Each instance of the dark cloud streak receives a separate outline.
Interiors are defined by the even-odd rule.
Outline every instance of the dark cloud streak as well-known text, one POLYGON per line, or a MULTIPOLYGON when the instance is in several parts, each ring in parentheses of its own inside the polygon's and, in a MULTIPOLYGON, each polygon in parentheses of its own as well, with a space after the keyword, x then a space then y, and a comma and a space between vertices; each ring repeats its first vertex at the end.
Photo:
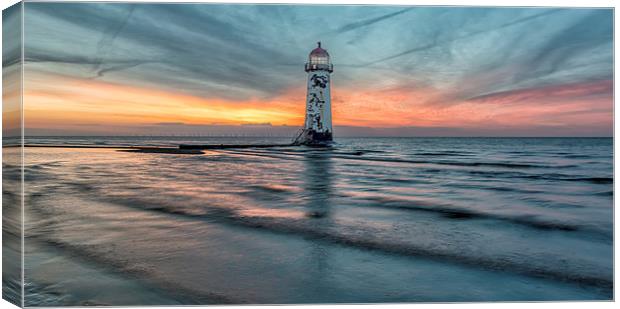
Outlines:
POLYGON ((607 27, 611 22, 611 16, 602 10, 601 12, 594 12, 578 20, 571 26, 556 34, 548 40, 546 44, 540 48, 538 52, 534 54, 523 62, 526 69, 516 76, 513 81, 518 82, 552 74, 562 70, 570 69, 572 67, 563 65, 575 55, 586 51, 602 44, 609 44, 612 40, 612 30, 607 27))
POLYGON ((431 49, 443 44, 448 44, 455 41, 464 39, 489 32, 495 31, 516 25, 527 22, 540 17, 559 12, 559 9, 551 10, 531 15, 526 17, 517 19, 507 23, 496 26, 492 26, 487 29, 472 31, 466 34, 445 40, 438 40, 435 36, 433 42, 425 45, 415 47, 393 55, 376 60, 372 61, 362 65, 363 66, 371 65, 390 60, 410 54, 431 49))
POLYGON ((387 19, 400 15, 409 11, 414 8, 407 8, 402 10, 392 13, 373 18, 360 21, 351 23, 345 25, 340 27, 330 33, 342 33, 354 30, 359 28, 368 26, 387 19))
MULTIPOLYGON (((127 24, 133 13, 135 9, 135 5, 131 5, 128 10, 127 14, 122 18, 121 22, 117 23, 112 23, 108 29, 104 32, 101 39, 97 44, 96 60, 94 68, 95 71, 98 71, 101 64, 105 59, 107 55, 113 47, 114 41, 119 34, 127 24)), ((100 71, 96 75, 101 76, 102 75, 100 71)))

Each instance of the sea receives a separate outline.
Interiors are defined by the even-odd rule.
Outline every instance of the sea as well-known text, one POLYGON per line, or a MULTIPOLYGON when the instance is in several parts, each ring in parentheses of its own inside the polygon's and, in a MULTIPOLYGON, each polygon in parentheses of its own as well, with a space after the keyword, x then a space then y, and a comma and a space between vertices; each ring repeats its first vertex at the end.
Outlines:
MULTIPOLYGON (((364 303, 609 300, 613 299, 613 138, 419 138, 338 138, 332 147, 322 148, 298 146, 212 150, 199 154, 137 153, 108 148, 25 148, 25 306, 98 305, 146 305, 364 303)), ((215 137, 28 137, 26 144, 121 146, 125 145, 174 146, 181 144, 288 143, 290 138, 215 137)), ((6 182, 16 182, 19 166, 4 163, 6 182)), ((5 148, 6 155, 19 149, 5 148)))

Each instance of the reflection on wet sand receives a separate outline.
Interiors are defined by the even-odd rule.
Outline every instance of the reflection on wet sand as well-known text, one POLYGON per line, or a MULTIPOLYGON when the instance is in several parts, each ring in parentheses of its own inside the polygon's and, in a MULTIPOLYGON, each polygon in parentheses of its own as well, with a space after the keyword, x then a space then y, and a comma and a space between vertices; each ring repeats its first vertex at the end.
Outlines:
MULTIPOLYGON (((332 195, 333 175, 331 158, 333 150, 330 148, 306 152, 303 158, 303 193, 305 201, 304 206, 306 210, 306 216, 311 220, 310 225, 312 225, 314 230, 326 230, 331 228, 332 222, 330 215, 330 200, 332 195)), ((312 279, 314 287, 326 286, 325 282, 326 278, 329 274, 329 263, 330 251, 323 243, 317 242, 313 242, 308 253, 308 263, 315 275, 312 279)))
MULTIPOLYGON (((329 218, 330 199, 332 195, 332 181, 333 175, 331 157, 332 153, 332 149, 321 149, 321 150, 304 154, 303 162, 304 166, 304 170, 302 171, 305 205, 307 216, 313 218, 329 218)), ((324 219, 318 222, 325 222, 324 219)))

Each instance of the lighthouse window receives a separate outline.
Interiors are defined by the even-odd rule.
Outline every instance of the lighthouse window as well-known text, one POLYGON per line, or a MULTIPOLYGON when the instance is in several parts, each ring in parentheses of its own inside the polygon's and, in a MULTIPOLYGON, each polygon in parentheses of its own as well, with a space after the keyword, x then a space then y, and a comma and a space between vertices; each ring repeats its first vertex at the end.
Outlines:
POLYGON ((311 57, 310 61, 312 65, 313 64, 328 64, 329 62, 329 58, 327 57, 311 57))

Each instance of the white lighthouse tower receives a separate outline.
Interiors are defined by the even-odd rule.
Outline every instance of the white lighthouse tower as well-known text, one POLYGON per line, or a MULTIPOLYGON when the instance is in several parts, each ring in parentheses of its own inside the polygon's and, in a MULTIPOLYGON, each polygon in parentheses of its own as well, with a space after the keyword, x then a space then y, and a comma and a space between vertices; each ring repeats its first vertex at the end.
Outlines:
POLYGON ((333 71, 333 66, 330 61, 330 57, 327 51, 321 47, 321 42, 318 42, 318 47, 311 51, 308 62, 305 65, 305 70, 308 74, 308 79, 305 122, 304 127, 295 139, 293 144, 302 145, 329 145, 333 139, 331 108, 330 83, 330 75, 333 71))

